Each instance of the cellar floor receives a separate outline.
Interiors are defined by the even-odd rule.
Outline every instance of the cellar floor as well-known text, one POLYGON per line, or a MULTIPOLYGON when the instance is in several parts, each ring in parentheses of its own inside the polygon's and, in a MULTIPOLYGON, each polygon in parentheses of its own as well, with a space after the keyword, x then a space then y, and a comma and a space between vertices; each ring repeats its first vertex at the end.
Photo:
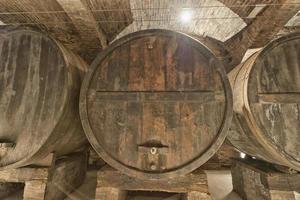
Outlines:
POLYGON ((231 173, 228 169, 228 171, 206 171, 208 180, 209 190, 214 200, 241 200, 237 194, 233 192, 232 191, 232 180, 231 173))
MULTIPOLYGON (((206 171, 208 179, 209 189, 212 196, 213 200, 241 200, 238 195, 232 192, 232 184, 230 171, 206 171)), ((65 200, 92 200, 95 195, 95 191, 91 191, 91 188, 95 188, 96 184, 96 171, 89 171, 86 179, 84 184, 79 188, 68 198, 65 200)), ((181 200, 181 195, 179 194, 166 193, 154 192, 129 192, 126 200, 181 200)), ((22 199, 22 193, 20 192, 3 200, 18 200, 22 199)))
MULTIPOLYGON (((231 175, 230 171, 206 171, 208 179, 209 189, 210 192, 212 196, 213 200, 241 200, 238 195, 233 192, 232 191, 232 184, 231 175)), ((134 193, 129 193, 129 194, 126 200, 181 200, 181 196, 177 194, 160 193, 148 192, 147 193, 143 192, 132 192, 134 193)))

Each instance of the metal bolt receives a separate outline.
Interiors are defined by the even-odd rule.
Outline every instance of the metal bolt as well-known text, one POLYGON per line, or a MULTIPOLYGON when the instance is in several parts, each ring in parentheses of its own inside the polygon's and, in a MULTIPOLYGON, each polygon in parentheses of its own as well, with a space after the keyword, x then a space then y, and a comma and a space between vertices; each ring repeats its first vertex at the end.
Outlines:
POLYGON ((156 166, 153 162, 150 166, 151 171, 152 170, 156 170, 156 166))

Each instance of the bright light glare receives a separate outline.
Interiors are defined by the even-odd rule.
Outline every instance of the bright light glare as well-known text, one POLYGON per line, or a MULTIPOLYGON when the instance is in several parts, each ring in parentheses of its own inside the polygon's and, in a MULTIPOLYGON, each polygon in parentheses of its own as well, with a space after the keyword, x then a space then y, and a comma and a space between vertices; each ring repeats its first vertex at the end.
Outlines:
POLYGON ((180 15, 180 18, 181 22, 186 22, 184 23, 191 21, 192 17, 192 15, 193 15, 191 10, 183 10, 180 15))
POLYGON ((243 160, 246 156, 246 154, 241 152, 240 153, 240 156, 243 160))

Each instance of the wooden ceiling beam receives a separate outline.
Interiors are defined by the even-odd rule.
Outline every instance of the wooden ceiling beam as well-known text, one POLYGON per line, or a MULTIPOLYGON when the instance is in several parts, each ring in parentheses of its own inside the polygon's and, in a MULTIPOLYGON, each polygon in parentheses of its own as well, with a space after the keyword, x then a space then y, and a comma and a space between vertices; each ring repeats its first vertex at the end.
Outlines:
MULTIPOLYGON (((246 17, 250 14, 254 7, 248 6, 243 6, 245 5, 249 5, 250 3, 249 1, 239 0, 218 0, 226 6, 228 7, 235 13, 240 17, 248 24, 249 22, 249 20, 244 18, 246 17)), ((251 4, 252 6, 252 3, 251 4)))
POLYGON ((257 48, 265 46, 268 42, 274 38, 274 37, 294 15, 298 12, 300 8, 300 4, 294 4, 298 0, 278 0, 277 5, 273 5, 267 6, 264 10, 260 12, 258 16, 253 20, 243 29, 237 34, 225 42, 225 46, 231 55, 232 59, 228 66, 228 70, 230 70, 240 63, 246 51, 250 48, 257 48))
POLYGON ((95 38, 98 38, 98 44, 102 46, 101 47, 102 49, 107 47, 108 43, 107 37, 95 19, 85 0, 56 0, 64 10, 72 22, 82 39, 88 43, 89 45, 95 43, 95 38))
MULTIPOLYGON (((255 8, 256 7, 255 5, 269 4, 272 3, 272 0, 218 0, 226 6, 228 7, 235 13, 245 21, 245 23, 249 24, 253 19, 250 15, 255 8), (249 18, 246 17, 248 17, 249 15, 249 18)), ((273 1, 274 3, 274 0, 273 1)))
POLYGON ((288 34, 295 32, 300 32, 300 26, 286 26, 282 28, 278 34, 280 36, 288 34))

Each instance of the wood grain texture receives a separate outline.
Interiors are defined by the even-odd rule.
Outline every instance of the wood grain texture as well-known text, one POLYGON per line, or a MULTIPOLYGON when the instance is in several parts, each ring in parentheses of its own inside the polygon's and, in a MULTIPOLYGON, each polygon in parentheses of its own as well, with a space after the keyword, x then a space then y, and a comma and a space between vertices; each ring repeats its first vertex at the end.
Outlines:
POLYGON ((263 163, 252 160, 253 161, 236 161, 232 168, 233 186, 234 191, 238 193, 243 199, 252 200, 260 199, 273 200, 295 200, 294 191, 299 192, 300 188, 299 179, 300 174, 287 174, 281 173, 273 169, 269 166, 263 163))
POLYGON ((208 36, 202 36, 189 33, 186 34, 190 35, 198 40, 212 51, 217 58, 223 63, 223 67, 224 66, 226 71, 228 71, 232 61, 233 58, 234 60, 234 55, 232 55, 230 51, 229 52, 224 42, 208 36))
POLYGON ((23 200, 39 200, 44 199, 45 190, 46 184, 43 182, 36 180, 32 180, 34 181, 27 181, 25 184, 23 196, 23 200))
POLYGON ((276 0, 275 1, 273 0, 218 0, 228 7, 239 16, 248 24, 252 22, 256 18, 247 18, 251 12, 255 9, 256 6, 261 6, 265 4, 272 4, 277 3, 276 0))
POLYGON ((226 41, 225 44, 228 50, 232 56, 232 60, 227 69, 228 72, 234 68, 235 66, 239 65, 244 55, 249 48, 259 48, 264 46, 268 44, 274 37, 284 26, 300 9, 300 5, 294 3, 297 3, 297 0, 277 0, 271 3, 277 3, 277 5, 268 6, 262 10, 258 16, 253 20, 252 20, 250 24, 244 28, 238 33, 231 38, 226 41))
POLYGON ((126 191, 121 190, 117 188, 113 188, 106 187, 102 188, 97 188, 96 191, 96 195, 95 200, 126 200, 126 191))
POLYGON ((25 26, 29 26, 34 27, 49 34, 74 52, 80 55, 89 63, 93 60, 106 41, 112 41, 118 33, 122 31, 126 26, 132 22, 132 15, 130 11, 129 0, 79 0, 75 1, 65 0, 10 0, 2 0, 0 3, 0 12, 5 14, 0 14, 0 20, 6 24, 22 24, 25 26), (114 9, 126 9, 123 11, 111 11, 114 9), (103 21, 114 21, 113 23, 109 22, 103 23, 103 21), (97 10, 94 12, 89 10, 97 10), (98 41, 100 37, 101 42, 98 41))
POLYGON ((196 191, 192 191, 194 192, 189 192, 183 195, 183 200, 212 200, 211 196, 209 194, 205 193, 198 192, 196 191))
POLYGON ((102 49, 106 48, 107 46, 108 41, 103 31, 99 26, 97 22, 92 13, 84 1, 79 0, 75 1, 57 0, 57 1, 66 12, 69 17, 72 21, 76 29, 81 37, 89 48, 93 47, 98 48, 100 44, 102 49))
POLYGON ((5 182, 1 182, 0 185, 0 199, 7 199, 11 196, 17 193, 22 193, 22 189, 23 191, 24 189, 25 184, 23 183, 15 183, 5 182))
POLYGON ((109 167, 105 167, 98 171, 97 182, 98 180, 97 188, 116 188, 122 191, 157 191, 175 193, 185 193, 193 191, 203 193, 208 193, 207 177, 204 171, 198 170, 192 173, 172 179, 156 180, 145 180, 133 178, 126 175, 109 167))
POLYGON ((20 168, 16 169, 4 170, 0 171, 0 181, 3 182, 14 182, 19 183, 34 180, 38 180, 42 181, 46 183, 48 176, 48 168, 31 168, 28 167, 24 168, 20 168))
POLYGON ((39 0, 25 0, 21 1, 15 0, 4 0, 0 2, 0 12, 16 12, 18 14, 6 15, 0 15, 1 21, 8 24, 15 23, 33 23, 31 25, 52 34, 55 38, 63 42, 67 46, 78 52, 79 48, 73 41, 78 41, 82 45, 79 34, 78 33, 74 33, 76 29, 72 23, 70 18, 65 14, 63 9, 56 1, 50 0, 41 1, 39 0), (63 13, 56 14, 52 14, 48 11, 60 11, 63 13), (18 13, 19 12, 29 12, 26 14, 18 13), (59 23, 56 22, 69 22, 65 24, 59 23), (39 12, 45 12, 43 13, 37 13, 39 12))
POLYGON ((111 46, 97 58, 84 82, 81 99, 81 116, 87 136, 95 149, 105 161, 126 173, 136 176, 152 178, 158 178, 178 175, 196 168, 208 160, 220 146, 226 133, 226 127, 231 119, 231 96, 224 70, 220 63, 209 50, 196 40, 184 35, 170 31, 154 29, 135 33, 119 40, 111 46))
POLYGON ((66 155, 61 158, 57 158, 49 169, 49 174, 45 192, 44 200, 49 200, 58 199, 56 200, 64 199, 69 196, 72 192, 77 190, 83 183, 86 177, 87 167, 87 151, 82 151, 66 155))
POLYGON ((130 24, 131 24, 133 19, 132 17, 132 13, 130 9, 130 0, 112 0, 114 1, 108 0, 81 0, 86 3, 90 9, 90 10, 94 10, 93 15, 96 20, 106 36, 108 41, 112 41, 120 32, 130 24), (104 10, 101 12, 96 12, 100 10, 104 10), (107 21, 109 22, 104 22, 107 21))
POLYGON ((235 113, 233 122, 232 130, 228 137, 232 144, 242 151, 258 158, 274 163, 290 167, 300 171, 300 136, 299 132, 300 128, 299 102, 300 82, 300 33, 295 33, 274 41, 267 46, 261 51, 255 54, 229 74, 229 77, 233 88, 234 100, 234 109, 235 113))
POLYGON ((201 166, 201 169, 206 170, 229 170, 231 167, 234 161, 234 159, 240 158, 240 152, 231 145, 228 141, 229 140, 225 140, 225 141, 219 149, 212 158, 209 159, 206 163, 201 166))
POLYGON ((246 26, 246 23, 236 14, 229 8, 218 0, 195 0, 191 1, 181 0, 154 0, 148 1, 134 0, 130 0, 130 7, 133 20, 117 37, 118 38, 122 37, 127 34, 142 30, 151 29, 164 29, 182 32, 189 32, 197 35, 213 37, 221 41, 225 41, 237 33, 246 26), (192 16, 188 22, 183 22, 180 17, 184 11, 190 12, 192 16))
POLYGON ((78 108, 78 102, 82 71, 81 70, 86 69, 86 64, 73 54, 69 52, 61 45, 46 35, 31 30, 2 28, 0 32, 0 142, 15 144, 1 156, 0 162, 0 166, 4 168, 9 167, 18 167, 30 164, 37 160, 45 157, 50 153, 55 151, 59 155, 67 154, 83 146, 86 141, 80 123, 78 108))

